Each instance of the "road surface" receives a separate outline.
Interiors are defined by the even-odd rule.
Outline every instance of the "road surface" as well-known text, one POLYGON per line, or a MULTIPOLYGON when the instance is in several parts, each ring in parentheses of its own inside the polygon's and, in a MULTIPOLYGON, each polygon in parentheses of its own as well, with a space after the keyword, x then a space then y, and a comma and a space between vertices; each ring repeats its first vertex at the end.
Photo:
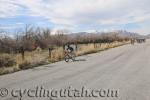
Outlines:
POLYGON ((128 45, 123 46, 107 50, 99 53, 91 54, 83 56, 77 58, 78 61, 72 62, 67 63, 63 61, 31 69, 21 71, 11 74, 0 76, 0 100, 20 100, 18 99, 25 100, 50 100, 50 98, 54 100, 150 100, 150 41, 146 41, 148 42, 142 44, 128 45), (59 93, 60 93, 61 89, 67 89, 74 90, 74 89, 78 90, 79 96, 74 96, 65 93, 66 97, 61 97, 59 93), (52 90, 53 92, 51 91, 52 95, 45 96, 34 95, 35 91, 31 91, 31 89, 40 91, 41 88, 48 91, 52 90), (109 96, 106 96, 107 90, 114 90, 117 95, 113 97, 109 96), (84 95, 82 98, 80 94, 84 87, 85 91, 89 90, 89 97, 84 95), (104 92, 96 92, 91 95, 92 91, 96 90, 101 90, 104 92), (20 89, 21 91, 28 90, 21 93, 16 90, 20 89), (22 93, 22 98, 20 97, 22 93), (35 97, 31 97, 31 95, 34 96, 35 97), (99 93, 99 95, 97 94, 95 93, 99 93))

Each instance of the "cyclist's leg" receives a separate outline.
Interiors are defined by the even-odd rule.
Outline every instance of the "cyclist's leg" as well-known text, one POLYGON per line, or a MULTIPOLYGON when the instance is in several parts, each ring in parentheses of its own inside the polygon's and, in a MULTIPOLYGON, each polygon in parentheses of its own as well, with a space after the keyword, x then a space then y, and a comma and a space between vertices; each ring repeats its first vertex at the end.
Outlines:
POLYGON ((69 62, 70 56, 69 57, 69 52, 65 51, 64 54, 64 60, 67 62, 69 62))
POLYGON ((76 54, 74 53, 76 52, 72 52, 71 57, 72 60, 75 61, 76 54))

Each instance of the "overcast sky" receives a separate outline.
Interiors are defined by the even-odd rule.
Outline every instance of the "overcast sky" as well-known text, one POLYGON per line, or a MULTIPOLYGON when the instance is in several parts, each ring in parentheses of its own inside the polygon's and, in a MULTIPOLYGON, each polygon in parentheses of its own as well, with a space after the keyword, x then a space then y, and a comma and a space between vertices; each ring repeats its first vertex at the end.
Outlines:
POLYGON ((74 32, 85 31, 91 31, 95 30, 100 31, 123 30, 125 30, 133 32, 137 32, 141 34, 149 34, 150 32, 150 27, 149 29, 150 23, 150 0, 0 0, 0 29, 2 30, 6 30, 10 31, 15 30, 24 26, 27 24, 31 24, 37 26, 45 27, 49 27, 55 29, 68 29, 74 32))

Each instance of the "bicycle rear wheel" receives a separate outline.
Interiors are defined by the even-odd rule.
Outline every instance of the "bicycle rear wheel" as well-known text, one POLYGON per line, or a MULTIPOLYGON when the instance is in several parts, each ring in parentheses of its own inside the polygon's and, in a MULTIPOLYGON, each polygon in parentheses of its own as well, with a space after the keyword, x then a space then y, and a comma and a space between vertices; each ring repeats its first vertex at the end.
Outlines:
POLYGON ((69 62, 70 57, 69 56, 68 54, 66 57, 65 55, 65 61, 68 62, 69 62))

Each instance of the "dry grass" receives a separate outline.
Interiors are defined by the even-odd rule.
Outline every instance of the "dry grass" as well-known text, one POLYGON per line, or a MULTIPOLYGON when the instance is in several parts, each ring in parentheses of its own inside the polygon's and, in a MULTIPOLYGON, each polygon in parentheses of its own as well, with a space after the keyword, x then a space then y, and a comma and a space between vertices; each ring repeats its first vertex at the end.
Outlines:
POLYGON ((52 51, 52 54, 50 58, 49 57, 50 61, 51 62, 56 62, 61 60, 65 57, 64 56, 63 48, 61 47, 57 48, 56 49, 52 51))
POLYGON ((123 45, 129 43, 127 42, 123 41, 125 42, 117 42, 109 43, 105 43, 99 44, 101 43, 93 44, 85 44, 87 45, 83 44, 82 44, 78 46, 77 55, 81 55, 93 53, 100 51, 101 51, 112 48, 123 45))
MULTIPOLYGON (((14 63, 13 65, 9 65, 9 67, 5 66, 1 67, 0 70, 0 74, 4 74, 14 72, 19 70, 26 69, 34 67, 41 65, 42 65, 55 62, 62 60, 64 58, 64 54, 63 49, 62 47, 57 47, 59 48, 54 49, 51 54, 51 58, 49 55, 49 54, 48 50, 38 51, 29 52, 25 52, 25 57, 23 60, 21 54, 14 55, 6 54, 4 55, 7 57, 5 57, 1 56, 5 54, 0 54, 1 55, 0 60, 1 63, 1 60, 6 60, 5 62, 8 60, 11 61, 10 58, 13 59, 14 62, 16 62, 16 64, 14 63), (7 58, 7 60, 6 59, 4 58, 7 58)), ((94 53, 100 51, 106 50, 107 49, 112 48, 123 45, 129 43, 127 42, 116 42, 112 43, 108 44, 109 43, 105 43, 99 44, 101 43, 94 44, 90 43, 92 44, 80 44, 79 43, 78 48, 76 52, 77 57, 78 56, 86 54, 94 53)))
POLYGON ((19 66, 18 68, 14 55, 8 54, 0 54, 0 75, 3 74, 5 74, 17 71, 19 70, 19 66))
POLYGON ((16 63, 15 59, 14 59, 13 55, 7 54, 0 54, 0 68, 5 67, 10 67, 15 65, 16 63))
POLYGON ((23 60, 21 54, 17 54, 16 57, 16 61, 18 65, 21 69, 27 69, 33 67, 39 66, 40 65, 47 64, 48 63, 48 59, 49 55, 48 57, 48 51, 43 51, 37 52, 39 51, 35 51, 31 52, 25 52, 25 56, 23 60))

